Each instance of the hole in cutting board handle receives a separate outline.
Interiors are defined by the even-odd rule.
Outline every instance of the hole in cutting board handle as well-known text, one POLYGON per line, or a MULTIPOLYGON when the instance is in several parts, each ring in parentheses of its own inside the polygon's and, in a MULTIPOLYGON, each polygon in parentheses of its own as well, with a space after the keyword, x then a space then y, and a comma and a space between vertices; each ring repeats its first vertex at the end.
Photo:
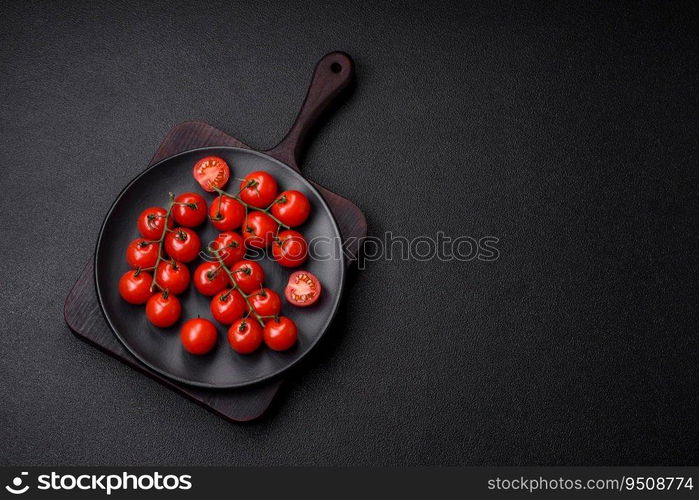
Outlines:
POLYGON ((342 66, 340 63, 334 62, 333 62, 330 67, 331 71, 334 73, 340 73, 342 70, 342 66))

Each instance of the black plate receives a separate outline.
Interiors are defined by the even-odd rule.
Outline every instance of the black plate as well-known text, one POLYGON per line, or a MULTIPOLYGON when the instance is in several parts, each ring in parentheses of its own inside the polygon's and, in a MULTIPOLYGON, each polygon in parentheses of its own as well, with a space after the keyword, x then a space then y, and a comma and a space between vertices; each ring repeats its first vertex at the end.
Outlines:
MULTIPOLYGON (((149 367, 177 381, 207 388, 233 388, 252 384, 275 376, 291 367, 307 354, 326 331, 336 312, 344 285, 345 267, 341 249, 341 235, 330 209, 315 188, 295 170, 267 155, 249 150, 229 147, 213 147, 184 152, 157 163, 135 178, 120 194, 107 215, 101 229, 95 252, 95 279, 98 298, 105 317, 118 338, 132 354, 149 367), (299 343, 289 351, 278 353, 264 347, 251 355, 240 355, 231 350, 226 339, 227 327, 213 320, 209 309, 210 299, 199 294, 193 287, 180 296, 183 308, 182 320, 170 328, 163 329, 152 326, 145 317, 144 306, 130 305, 121 299, 118 292, 118 279, 129 269, 125 259, 125 251, 129 242, 137 237, 136 220, 142 210, 151 206, 167 206, 168 193, 199 192, 210 202, 215 196, 203 192, 192 176, 193 165, 199 159, 210 155, 221 156, 231 165, 231 180, 228 187, 232 192, 237 183, 233 178, 241 178, 254 170, 265 170, 277 179, 280 190, 295 189, 305 193, 311 202, 312 211, 308 221, 297 229, 310 241, 317 237, 329 238, 331 242, 309 247, 309 261, 300 268, 308 270, 318 277, 323 287, 323 294, 317 303, 307 308, 296 308, 283 300, 282 314, 293 319, 299 328, 299 343), (198 315, 210 319, 219 327, 219 341, 212 352, 203 356, 195 356, 184 351, 179 340, 181 322, 198 315), (318 252, 328 252, 331 244, 335 258, 318 259, 318 252)), ((259 261, 265 272, 265 285, 282 295, 289 275, 295 269, 286 269, 265 257, 259 261)), ((208 222, 197 229, 204 246, 219 234, 208 222)), ((198 259, 189 264, 191 272, 202 260, 198 259)))

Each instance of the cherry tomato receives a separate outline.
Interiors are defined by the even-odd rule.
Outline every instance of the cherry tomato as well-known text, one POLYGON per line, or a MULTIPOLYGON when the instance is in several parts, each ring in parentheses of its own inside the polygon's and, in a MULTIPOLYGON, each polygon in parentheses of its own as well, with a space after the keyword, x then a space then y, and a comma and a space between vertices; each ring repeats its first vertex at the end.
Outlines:
POLYGON ((209 156, 197 161, 193 169, 193 176, 204 190, 210 192, 215 191, 214 186, 220 189, 224 187, 228 181, 230 176, 230 170, 228 165, 222 158, 214 156, 209 156))
POLYGON ((229 289, 220 292, 213 298, 210 305, 210 309, 214 319, 223 324, 229 325, 241 318, 249 310, 246 302, 242 295, 237 291, 233 289, 229 289))
POLYGON ((248 354, 253 352, 258 349, 262 342, 263 338, 263 332, 259 322, 253 319, 244 318, 239 320, 232 324, 227 333, 228 341, 233 350, 241 354, 248 354))
POLYGON ((149 272, 129 270, 120 278, 118 287, 121 297, 127 302, 133 304, 145 304, 153 293, 150 289, 152 280, 152 276, 149 272))
POLYGON ((244 178, 240 185, 240 198, 245 202, 253 206, 260 208, 266 208, 274 201, 278 191, 277 181, 271 175, 263 171, 257 171, 249 174, 244 178))
POLYGON ((273 240, 278 228, 277 224, 267 213, 256 211, 249 213, 244 223, 243 234, 246 246, 257 248, 266 248, 273 240))
POLYGON ((285 297, 293 305, 302 307, 309 306, 316 302, 320 296, 322 288, 318 278, 308 271, 296 271, 290 275, 288 283, 285 290, 285 297))
POLYGON ((181 262, 189 262, 195 259, 199 254, 201 246, 200 240, 196 232, 188 228, 175 228, 172 232, 168 232, 165 238, 165 249, 170 257, 181 262))
POLYGON ((155 326, 163 328, 170 327, 179 320, 181 313, 181 305, 179 299, 175 296, 164 292, 160 292, 150 297, 146 305, 146 315, 149 321, 155 326))
POLYGON ((207 216, 207 205, 205 199, 199 194, 190 192, 181 194, 175 198, 175 204, 172 209, 172 215, 177 223, 183 226, 190 227, 195 227, 203 223, 207 216))
POLYGON ((187 321, 183 324, 180 336, 184 349, 193 354, 200 355, 208 353, 215 345, 217 341, 217 331, 215 325, 209 320, 201 318, 195 318, 187 321))
POLYGON ((306 261, 308 254, 308 246, 303 236, 299 233, 293 230, 286 230, 281 232, 272 244, 272 256, 279 264, 285 267, 296 267, 302 264, 306 261))
POLYGON ((218 269, 219 265, 215 262, 204 262, 195 269, 193 276, 193 281, 196 289, 202 294, 206 296, 214 296, 229 285, 229 278, 222 269, 218 269))
POLYGON ((288 349, 296 343, 297 337, 297 328, 293 320, 282 316, 277 320, 273 319, 266 323, 264 329, 263 336, 265 344, 271 349, 277 351, 283 351, 288 349))
POLYGON ((167 290, 171 294, 177 295, 182 293, 188 288, 190 281, 190 273, 187 266, 176 261, 161 261, 158 266, 156 272, 156 278, 157 282, 162 288, 167 290))
POLYGON ((138 238, 129 244, 126 251, 126 259, 129 265, 134 268, 146 268, 153 267, 157 261, 159 244, 156 242, 150 242, 143 238, 138 238))
MULTIPOLYGON (((281 300, 278 294, 269 288, 263 288, 249 297, 250 302, 255 312, 261 316, 277 316, 281 310, 281 300)), ((265 319, 266 322, 269 319, 265 319)))
MULTIPOLYGON (((162 235, 165 225, 165 218, 167 214, 166 210, 160 207, 150 207, 141 212, 137 220, 137 227, 140 234, 145 238, 149 240, 158 240, 162 235)), ((168 219, 168 227, 173 228, 173 223, 172 219, 168 219)))
POLYGON ((243 223, 245 216, 245 207, 235 199, 227 196, 218 196, 212 203, 209 209, 209 218, 215 228, 221 231, 232 231, 240 227, 243 223))
POLYGON ((212 248, 219 251, 219 254, 224 261, 225 264, 229 267, 235 263, 243 259, 245 255, 245 251, 244 240, 240 234, 233 232, 222 232, 211 244, 212 248))
POLYGON ((264 280, 264 272, 262 268, 257 262, 245 260, 242 260, 232 266, 231 271, 239 288, 244 292, 249 294, 260 289, 264 280))
POLYGON ((310 213, 311 207, 308 198, 301 192, 294 190, 289 190, 281 193, 277 198, 271 208, 271 211, 274 216, 287 226, 294 227, 301 225, 306 221, 310 213))

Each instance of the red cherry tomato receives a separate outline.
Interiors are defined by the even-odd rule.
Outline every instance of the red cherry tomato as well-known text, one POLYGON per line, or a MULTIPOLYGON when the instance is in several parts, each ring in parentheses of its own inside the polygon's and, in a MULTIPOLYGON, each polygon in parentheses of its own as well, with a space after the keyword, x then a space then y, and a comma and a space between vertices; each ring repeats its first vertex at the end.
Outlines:
POLYGON ((223 232, 209 245, 214 249, 219 251, 219 254, 224 261, 225 264, 229 267, 235 263, 243 259, 245 255, 245 251, 244 240, 240 234, 233 232, 223 232))
POLYGON ((306 221, 310 213, 311 207, 308 198, 301 192, 294 190, 288 190, 279 195, 272 206, 271 211, 274 216, 287 226, 294 227, 301 225, 306 221))
POLYGON ((201 246, 200 240, 196 232, 188 228, 175 228, 172 232, 168 232, 165 238, 165 249, 170 257, 181 262, 189 262, 195 259, 199 254, 201 246))
POLYGON ((129 270, 120 278, 118 287, 121 297, 127 302, 133 304, 145 304, 153 293, 150 289, 152 280, 152 276, 149 272, 129 270))
POLYGON ((320 296, 322 288, 318 278, 308 271, 296 271, 290 275, 288 283, 285 290, 285 297, 293 305, 302 307, 309 306, 316 302, 320 296))
POLYGON ((207 205, 205 199, 200 195, 196 193, 183 193, 175 198, 175 204, 172 209, 172 215, 177 223, 183 226, 190 227, 195 227, 203 223, 207 216, 207 205))
POLYGON ((208 353, 215 345, 217 340, 217 331, 215 325, 209 320, 201 318, 195 318, 187 321, 183 324, 180 336, 184 349, 193 354, 200 355, 208 353))
POLYGON ((176 261, 161 261, 158 266, 156 272, 156 277, 157 283, 171 294, 177 295, 182 293, 188 288, 190 280, 190 273, 187 266, 176 261))
POLYGON ((279 226, 267 213, 256 211, 249 213, 244 223, 243 232, 244 241, 247 246, 255 248, 266 248, 273 240, 279 226))
POLYGON ((230 176, 230 170, 228 165, 222 158, 214 156, 209 156, 197 161, 193 169, 193 176, 204 190, 210 192, 215 191, 214 186, 218 188, 223 188, 228 181, 230 176))
POLYGON ((228 325, 243 317, 248 310, 247 303, 241 294, 237 291, 233 289, 228 289, 220 292, 213 298, 210 305, 210 309, 214 319, 223 324, 228 325))
POLYGON ((293 230, 286 230, 281 232, 272 244, 272 256, 279 264, 285 267, 296 267, 302 264, 306 261, 308 254, 308 246, 303 236, 299 233, 293 230))
POLYGON ((262 342, 263 338, 263 331, 258 321, 246 318, 239 320, 232 324, 227 333, 228 342, 233 350, 241 354, 248 354, 253 352, 258 349, 262 342))
POLYGON ((264 329, 263 336, 265 344, 271 349, 277 351, 283 351, 292 347, 297 342, 297 328, 295 324, 291 319, 282 316, 277 320, 273 319, 266 323, 264 329))
MULTIPOLYGON (((249 297, 252 307, 257 314, 261 316, 277 316, 281 310, 281 300, 278 294, 269 288, 263 288, 249 297)), ((265 322, 269 319, 270 318, 266 318, 265 322)))
POLYGON ((193 275, 193 281, 196 289, 202 294, 206 296, 214 296, 229 285, 229 278, 222 269, 218 269, 219 265, 215 262, 204 262, 197 267, 193 275))
POLYGON ((157 242, 150 242, 143 238, 138 238, 129 244, 126 251, 126 259, 129 265, 134 268, 146 268, 153 267, 157 260, 159 246, 157 242))
POLYGON ((245 202, 255 207, 262 208, 266 208, 274 201, 278 191, 277 181, 271 175, 263 171, 257 171, 249 174, 244 178, 240 185, 240 198, 245 202))
POLYGON ((146 315, 149 321, 155 326, 163 328, 169 327, 176 323, 179 319, 181 314, 181 305, 179 300, 176 296, 161 292, 150 297, 146 305, 146 315))
MULTIPOLYGON (((167 214, 166 210, 160 207, 151 207, 144 210, 137 219, 137 227, 139 232, 145 239, 152 240, 158 240, 162 235, 165 225, 165 218, 167 214)), ((173 228, 173 223, 172 219, 168 219, 168 228, 173 228)))
POLYGON ((243 223, 245 216, 245 207, 236 200, 227 196, 218 196, 212 203, 209 209, 209 217, 214 227, 220 231, 232 231, 240 227, 243 223))
POLYGON ((257 262, 245 260, 242 260, 232 266, 231 271, 239 288, 244 292, 248 294, 252 293, 260 289, 264 280, 264 272, 262 268, 257 262))

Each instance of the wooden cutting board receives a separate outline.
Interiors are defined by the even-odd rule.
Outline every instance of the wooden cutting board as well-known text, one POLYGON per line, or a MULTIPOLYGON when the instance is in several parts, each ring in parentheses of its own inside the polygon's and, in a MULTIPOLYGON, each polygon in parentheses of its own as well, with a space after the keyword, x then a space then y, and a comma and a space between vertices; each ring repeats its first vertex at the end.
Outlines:
MULTIPOLYGON (((98 302, 95 289, 93 263, 92 258, 86 265, 66 299, 64 310, 65 321, 76 336, 151 377, 204 407, 230 421, 248 421, 260 417, 269 406, 283 382, 283 376, 247 387, 230 390, 216 390, 202 389, 177 382, 155 372, 138 361, 117 339, 105 320, 98 302)), ((283 141, 271 150, 264 152, 298 170, 299 157, 304 141, 317 118, 330 106, 332 102, 349 84, 353 76, 353 64, 351 58, 342 52, 333 52, 323 57, 316 67, 306 98, 295 123, 283 141)), ((189 121, 175 126, 166 136, 148 166, 177 153, 197 148, 213 146, 229 146, 252 149, 237 139, 203 122, 189 121)), ((360 209, 350 201, 318 185, 313 183, 327 202, 339 226, 345 244, 347 263, 349 267, 357 259, 362 240, 366 237, 367 229, 366 219, 360 209)))

